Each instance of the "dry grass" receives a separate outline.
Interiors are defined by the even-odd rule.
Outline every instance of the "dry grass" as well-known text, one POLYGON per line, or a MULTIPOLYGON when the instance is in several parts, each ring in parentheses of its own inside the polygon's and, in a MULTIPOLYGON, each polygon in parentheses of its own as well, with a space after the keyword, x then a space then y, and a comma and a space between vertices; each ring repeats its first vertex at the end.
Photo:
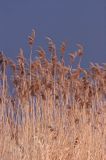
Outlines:
POLYGON ((62 43, 60 48, 61 54, 61 58, 59 62, 55 45, 52 39, 48 38, 48 48, 51 55, 51 59, 47 60, 46 53, 42 47, 37 50, 38 54, 38 60, 32 60, 32 49, 35 38, 35 32, 33 29, 32 35, 28 37, 28 42, 31 50, 30 55, 30 62, 28 63, 24 56, 23 50, 21 49, 17 58, 17 62, 15 63, 4 55, 4 53, 0 53, 0 159, 3 160, 70 160, 106 160, 106 65, 104 64, 100 66, 97 64, 90 63, 88 71, 81 67, 81 62, 84 52, 83 47, 79 44, 77 44, 78 49, 76 52, 70 53, 70 65, 65 67, 64 57, 66 50, 66 42, 62 43), (76 57, 79 57, 78 67, 73 70, 73 64, 76 57), (8 75, 8 69, 10 73, 8 75))

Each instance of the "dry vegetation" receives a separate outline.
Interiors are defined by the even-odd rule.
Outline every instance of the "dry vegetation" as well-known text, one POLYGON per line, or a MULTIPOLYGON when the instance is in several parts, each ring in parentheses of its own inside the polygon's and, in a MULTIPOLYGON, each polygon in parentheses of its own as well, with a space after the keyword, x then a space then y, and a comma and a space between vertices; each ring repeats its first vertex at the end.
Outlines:
POLYGON ((48 38, 48 49, 51 55, 51 59, 47 59, 46 53, 42 47, 39 47, 37 51, 38 55, 38 59, 32 61, 32 49, 35 38, 35 32, 33 29, 32 35, 28 37, 28 43, 31 51, 30 54, 30 59, 29 64, 26 60, 22 49, 20 49, 19 55, 17 58, 17 62, 15 63, 1 52, 0 55, 0 160, 106 160, 106 64, 101 65, 90 63, 88 71, 81 67, 81 61, 84 51, 83 47, 79 44, 77 45, 78 49, 69 55, 70 61, 70 65, 66 67, 64 60, 66 49, 66 42, 62 43, 60 48, 61 54, 61 59, 58 59, 55 45, 52 39, 48 38), (76 57, 80 59, 77 68, 73 70, 73 64, 76 57))

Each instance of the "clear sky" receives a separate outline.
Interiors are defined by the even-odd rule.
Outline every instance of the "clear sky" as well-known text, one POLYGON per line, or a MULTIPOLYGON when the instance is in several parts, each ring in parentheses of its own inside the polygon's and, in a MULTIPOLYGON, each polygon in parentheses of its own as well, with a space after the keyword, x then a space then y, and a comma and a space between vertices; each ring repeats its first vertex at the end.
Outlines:
POLYGON ((30 52, 27 43, 27 37, 31 32, 34 27, 36 30, 36 41, 34 51, 38 45, 42 45, 46 49, 46 41, 45 36, 49 36, 55 40, 58 49, 61 41, 68 40, 68 45, 67 54, 71 51, 76 49, 75 43, 82 43, 85 48, 85 57, 83 60, 83 65, 86 66, 88 65, 90 61, 99 63, 106 62, 106 21, 105 23, 106 17, 106 4, 105 0, 0 0, 0 50, 3 50, 7 56, 15 58, 17 56, 20 46, 25 50, 26 56, 30 52))

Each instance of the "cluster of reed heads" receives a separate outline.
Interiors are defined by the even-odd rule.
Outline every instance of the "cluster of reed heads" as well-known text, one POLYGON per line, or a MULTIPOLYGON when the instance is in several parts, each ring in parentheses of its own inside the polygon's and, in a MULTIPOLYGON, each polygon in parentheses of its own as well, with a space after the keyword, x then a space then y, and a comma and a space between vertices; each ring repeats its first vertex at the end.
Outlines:
POLYGON ((51 57, 50 59, 47 58, 45 50, 40 46, 36 52, 38 58, 33 60, 33 47, 36 37, 35 30, 32 30, 32 34, 28 38, 28 44, 30 48, 29 63, 25 58, 23 49, 21 48, 16 62, 5 56, 3 52, 0 52, 0 137, 1 135, 0 144, 0 157, 9 157, 14 159, 47 160, 68 160, 72 159, 79 160, 92 160, 91 156, 96 160, 104 160, 106 149, 106 78, 106 63, 100 65, 96 63, 90 63, 88 70, 81 67, 81 63, 84 53, 84 49, 81 44, 77 44, 77 50, 69 54, 70 64, 66 66, 64 58, 67 48, 66 42, 62 42, 60 49, 61 58, 58 58, 55 43, 51 38, 47 37, 48 45, 48 51, 51 57), (72 68, 76 58, 80 58, 76 68, 72 68), (11 146, 10 148, 7 143, 11 146), (18 154, 16 158, 16 153, 18 154))

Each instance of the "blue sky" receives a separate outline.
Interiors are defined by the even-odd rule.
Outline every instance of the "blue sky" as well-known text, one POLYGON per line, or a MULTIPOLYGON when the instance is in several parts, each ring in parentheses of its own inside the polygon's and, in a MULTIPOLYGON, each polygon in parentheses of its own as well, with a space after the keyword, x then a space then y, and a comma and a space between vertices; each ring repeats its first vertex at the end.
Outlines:
POLYGON ((27 37, 31 32, 34 27, 36 30, 36 41, 35 46, 33 51, 37 50, 37 46, 42 45, 46 50, 47 46, 45 36, 49 36, 55 40, 58 50, 59 55, 59 47, 62 41, 67 40, 68 44, 67 54, 71 51, 76 50, 76 43, 80 43, 84 45, 85 49, 85 55, 82 64, 87 67, 90 61, 99 63, 106 62, 106 25, 105 21, 106 17, 106 7, 105 0, 0 0, 0 50, 3 50, 8 57, 15 58, 17 55, 20 47, 24 49, 27 57, 29 53, 29 49, 27 43, 27 37))

